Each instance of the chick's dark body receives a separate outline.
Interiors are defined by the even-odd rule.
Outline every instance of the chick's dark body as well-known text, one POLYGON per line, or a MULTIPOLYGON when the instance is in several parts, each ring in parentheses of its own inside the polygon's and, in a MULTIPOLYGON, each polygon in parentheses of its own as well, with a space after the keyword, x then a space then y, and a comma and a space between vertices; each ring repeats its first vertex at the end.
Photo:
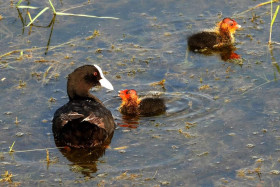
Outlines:
POLYGON ((152 116, 161 114, 165 112, 166 110, 165 102, 163 98, 153 97, 149 97, 141 99, 141 101, 139 105, 139 111, 140 115, 147 116, 152 116))
POLYGON ((201 32, 193 35, 188 38, 188 45, 190 50, 194 51, 195 50, 208 49, 212 49, 216 48, 214 46, 218 44, 220 40, 221 40, 219 35, 217 33, 213 32, 201 32))

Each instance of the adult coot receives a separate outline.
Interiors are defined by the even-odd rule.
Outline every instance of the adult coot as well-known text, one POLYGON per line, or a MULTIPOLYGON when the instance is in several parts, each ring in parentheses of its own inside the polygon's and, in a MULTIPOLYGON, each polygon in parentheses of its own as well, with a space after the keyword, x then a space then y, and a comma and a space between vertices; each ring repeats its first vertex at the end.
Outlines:
POLYGON ((96 65, 85 65, 75 69, 72 73, 68 75, 67 92, 69 98, 69 102, 57 110, 54 115, 52 128, 55 140, 58 145, 62 146, 66 145, 71 147, 80 148, 88 148, 102 145, 108 138, 112 137, 115 127, 115 123, 111 113, 102 103, 99 99, 92 95, 89 91, 92 87, 98 86, 102 86, 110 90, 113 90, 113 86, 104 76, 100 67, 96 65))

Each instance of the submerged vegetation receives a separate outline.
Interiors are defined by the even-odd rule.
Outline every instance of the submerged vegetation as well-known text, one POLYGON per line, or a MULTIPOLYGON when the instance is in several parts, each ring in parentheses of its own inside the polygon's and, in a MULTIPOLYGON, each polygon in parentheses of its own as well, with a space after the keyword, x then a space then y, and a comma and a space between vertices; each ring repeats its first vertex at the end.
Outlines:
MULTIPOLYGON (((279 9, 280 5, 277 5, 275 12, 273 14, 273 3, 279 2, 279 0, 271 0, 266 2, 260 3, 252 8, 250 8, 247 10, 240 13, 238 14, 244 14, 255 9, 263 6, 271 4, 270 5, 270 12, 271 20, 270 25, 269 40, 268 42, 269 46, 273 43, 272 41, 272 29, 275 21, 278 14, 279 9)), ((274 42, 274 43, 279 44, 280 44, 280 43, 276 42, 274 42)))
MULTIPOLYGON (((243 28, 237 36, 237 49, 244 59, 242 67, 236 63, 220 61, 219 56, 192 56, 186 52, 186 35, 190 33, 192 28, 199 29, 208 21, 210 25, 220 18, 214 16, 212 10, 202 15, 190 15, 191 9, 184 12, 188 5, 180 1, 172 2, 176 7, 170 6, 169 1, 136 1, 128 6, 129 1, 112 1, 113 6, 106 7, 101 0, 97 8, 87 7, 90 13, 103 6, 105 10, 97 13, 104 15, 109 14, 112 7, 120 10, 111 13, 125 19, 115 21, 116 17, 100 17, 82 14, 65 13, 78 7, 84 7, 90 3, 62 10, 52 1, 46 1, 49 7, 44 7, 41 2, 35 2, 43 6, 31 6, 29 0, 20 0, 14 8, 15 12, 7 22, 7 13, 1 12, 0 22, 14 35, 11 39, 6 39, 4 29, 0 33, 0 41, 8 45, 1 48, 0 60, 1 114, 0 124, 2 134, 0 160, 1 160, 0 185, 44 186, 71 185, 82 183, 86 185, 121 186, 119 185, 154 186, 166 185, 175 186, 186 186, 190 184, 197 186, 209 185, 216 186, 240 186, 253 185, 276 186, 280 175, 279 167, 279 82, 280 74, 278 46, 279 37, 278 32, 272 32, 278 26, 279 14, 278 0, 269 0, 254 7, 238 17, 243 28), (117 90, 130 87, 139 89, 143 93, 153 90, 162 92, 167 99, 167 114, 155 118, 127 119, 119 114, 117 108, 120 103, 114 92, 108 92, 100 97, 113 113, 118 124, 112 144, 104 156, 96 158, 95 152, 88 152, 86 159, 80 155, 67 155, 71 148, 55 147, 51 131, 51 123, 54 110, 60 105, 66 102, 67 95, 64 89, 67 74, 81 64, 100 64, 112 81, 117 90), (113 24, 99 22, 81 23, 64 16, 78 16, 83 20, 87 18, 113 19, 113 24), (44 24, 42 17, 47 18, 47 26, 37 26, 44 24), (62 22, 57 16, 63 16, 68 22, 62 22), (69 33, 73 27, 82 27, 69 33), (268 34, 270 47, 268 52, 267 47, 268 34), (16 20, 16 24, 11 24, 11 20, 16 20), (21 29, 30 31, 21 33, 21 29), (207 15, 212 14, 214 19, 207 15)), ((252 5, 255 1, 241 2, 252 5)), ((68 5, 69 1, 57 1, 68 5)), ((230 10, 222 14, 232 14, 230 10)))
MULTIPOLYGON (((92 15, 78 14, 66 13, 63 11, 57 12, 53 4, 52 5, 52 0, 49 0, 49 3, 52 9, 54 17, 57 15, 66 16, 71 16, 86 17, 91 18, 108 19, 118 19, 120 18, 112 17, 101 17, 92 15)), ((30 19, 29 25, 28 23, 26 27, 30 26, 34 21, 36 21, 38 17, 42 15, 45 11, 49 9, 49 7, 44 7, 43 10, 42 10, 32 19, 31 15, 30 14, 28 10, 28 14, 30 19)), ((39 7, 29 6, 27 6, 21 5, 22 1, 23 0, 19 0, 17 4, 16 3, 16 8, 27 9, 39 9, 39 7)))

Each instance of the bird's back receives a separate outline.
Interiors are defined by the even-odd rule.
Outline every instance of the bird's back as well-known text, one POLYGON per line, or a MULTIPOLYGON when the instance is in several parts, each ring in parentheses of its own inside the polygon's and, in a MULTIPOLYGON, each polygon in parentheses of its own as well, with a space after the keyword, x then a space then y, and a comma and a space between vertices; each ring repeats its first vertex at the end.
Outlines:
POLYGON ((114 120, 110 111, 106 108, 100 103, 93 100, 87 99, 82 99, 80 100, 74 100, 70 101, 55 112, 53 120, 53 131, 55 139, 61 143, 74 147, 92 147, 101 144, 106 140, 109 135, 113 133, 115 126, 114 120))
POLYGON ((155 97, 148 97, 141 99, 141 101, 139 107, 140 114, 144 116, 152 116, 161 114, 165 112, 166 110, 165 102, 163 98, 155 97))
POLYGON ((201 32, 193 35, 188 38, 188 43, 189 49, 193 51, 197 50, 208 49, 213 49, 215 45, 217 45, 219 41, 219 38, 217 33, 213 32, 208 32, 204 31, 206 32, 201 32))

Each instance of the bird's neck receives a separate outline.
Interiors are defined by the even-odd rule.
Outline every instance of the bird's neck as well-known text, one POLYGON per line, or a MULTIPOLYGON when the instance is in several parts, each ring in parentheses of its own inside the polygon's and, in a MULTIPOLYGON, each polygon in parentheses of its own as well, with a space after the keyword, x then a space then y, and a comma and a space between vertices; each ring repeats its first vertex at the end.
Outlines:
POLYGON ((89 87, 78 86, 76 87, 71 87, 68 85, 67 89, 67 93, 70 101, 77 100, 85 100, 87 99, 92 100, 98 102, 102 104, 102 102, 96 97, 89 92, 89 87))
POLYGON ((219 33, 221 40, 221 42, 226 43, 230 42, 233 43, 234 41, 234 37, 232 33, 226 28, 221 28, 219 29, 219 33))

